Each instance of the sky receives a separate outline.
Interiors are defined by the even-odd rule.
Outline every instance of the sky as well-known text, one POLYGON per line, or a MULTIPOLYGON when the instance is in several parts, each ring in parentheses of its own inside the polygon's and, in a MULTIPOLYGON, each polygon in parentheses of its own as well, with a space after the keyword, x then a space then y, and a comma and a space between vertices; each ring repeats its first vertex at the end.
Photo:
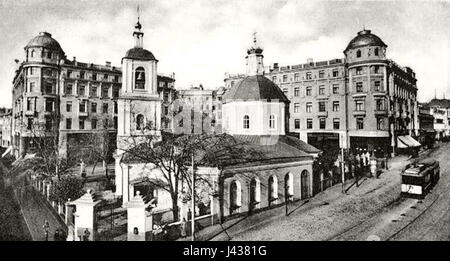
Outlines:
POLYGON ((45 0, 0 0, 0 105, 10 107, 12 82, 16 65, 14 59, 24 60, 24 46, 41 31, 47 31, 59 42, 69 59, 75 56, 77 61, 102 64, 109 60, 113 66, 120 66, 121 59, 134 44, 132 34, 137 18, 136 8, 139 3, 144 36, 144 47, 152 52, 159 61, 158 72, 167 74, 175 72, 177 90, 201 84, 206 88, 212 89, 223 85, 224 73, 244 73, 246 49, 251 45, 252 33, 256 31, 259 43, 264 49, 264 66, 279 62, 280 66, 304 63, 309 57, 317 61, 344 57, 343 51, 351 39, 363 28, 370 29, 388 45, 387 56, 402 66, 410 66, 416 73, 419 101, 426 101, 436 96, 450 98, 450 1, 321 1, 241 0, 150 0, 146 1, 112 0, 45 0))

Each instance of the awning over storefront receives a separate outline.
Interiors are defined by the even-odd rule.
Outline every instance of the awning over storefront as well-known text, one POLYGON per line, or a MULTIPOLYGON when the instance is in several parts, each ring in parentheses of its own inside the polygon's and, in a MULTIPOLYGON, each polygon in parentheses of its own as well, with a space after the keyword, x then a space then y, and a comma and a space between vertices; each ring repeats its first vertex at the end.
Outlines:
POLYGON ((398 136, 397 139, 397 147, 400 148, 416 147, 421 146, 421 144, 409 135, 404 135, 406 136, 398 136))

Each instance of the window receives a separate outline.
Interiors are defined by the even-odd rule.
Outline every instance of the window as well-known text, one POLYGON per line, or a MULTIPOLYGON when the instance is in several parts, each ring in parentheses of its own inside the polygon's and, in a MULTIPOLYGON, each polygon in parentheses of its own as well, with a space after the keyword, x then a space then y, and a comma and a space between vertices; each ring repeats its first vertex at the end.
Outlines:
POLYGON ((65 94, 72 95, 73 91, 73 86, 72 84, 68 84, 66 85, 65 94))
POLYGON ((306 88, 306 96, 311 96, 312 94, 312 87, 310 86, 306 88))
POLYGON ((300 74, 299 73, 295 73, 294 76, 294 81, 299 81, 299 78, 300 74))
POLYGON ((119 88, 113 87, 113 98, 118 98, 119 96, 119 88))
POLYGON ((67 101, 66 104, 66 111, 68 112, 72 112, 72 102, 71 101, 67 101))
POLYGON ((108 98, 109 96, 109 88, 105 86, 103 87, 102 88, 102 98, 108 98))
POLYGON ((53 87, 52 83, 48 82, 46 82, 45 85, 45 92, 49 94, 52 94, 53 92, 53 87))
POLYGON ((357 67, 356 70, 356 75, 362 75, 363 73, 362 67, 357 67))
POLYGON ((288 89, 287 88, 283 88, 283 92, 287 97, 288 95, 288 89))
POLYGON ((97 79, 97 74, 95 73, 92 74, 92 78, 95 82, 97 79))
POLYGON ((51 52, 47 52, 47 58, 50 59, 52 58, 52 53, 51 52))
POLYGON ((441 124, 443 124, 443 119, 436 119, 436 123, 441 124))
POLYGON ((340 129, 340 119, 338 118, 334 118, 333 121, 333 129, 337 130, 340 129))
POLYGON ((383 130, 384 126, 384 120, 381 118, 377 118, 377 130, 383 130))
POLYGON ((374 73, 376 74, 380 73, 380 67, 378 66, 374 66, 374 73))
POLYGON ((326 118, 320 118, 319 121, 319 128, 321 129, 325 129, 326 127, 326 118))
POLYGON ((30 82, 30 87, 29 85, 30 92, 32 92, 36 91, 35 88, 35 82, 30 82))
POLYGON ((283 75, 283 82, 287 82, 288 80, 288 75, 283 75))
POLYGON ((312 111, 312 102, 307 102, 306 105, 306 111, 307 113, 311 113, 312 111))
POLYGON ((332 88, 333 92, 333 94, 338 94, 339 92, 339 85, 337 84, 333 84, 332 88))
POLYGON ((97 86, 91 86, 91 92, 90 96, 93 97, 97 97, 97 86))
POLYGON ((356 107, 355 110, 358 111, 363 111, 365 110, 364 101, 360 100, 359 100, 355 102, 356 107))
POLYGON ((85 101, 81 101, 79 105, 79 112, 86 112, 86 103, 85 101))
POLYGON ((135 72, 135 89, 144 89, 145 87, 145 71, 143 67, 138 67, 135 72))
POLYGON ((319 95, 325 95, 325 86, 324 85, 320 85, 319 88, 319 95))
POLYGON ((104 119, 104 128, 107 129, 109 128, 109 119, 104 119))
POLYGON ((381 91, 381 85, 380 81, 375 81, 374 83, 374 87, 375 91, 381 91))
POLYGON ((249 117, 250 116, 246 115, 243 117, 243 128, 245 129, 249 129, 249 117))
POLYGON ((33 118, 28 118, 27 125, 27 129, 30 130, 32 129, 33 125, 33 118))
POLYGON ((144 126, 144 116, 142 114, 138 114, 136 117, 136 130, 143 130, 144 126))
POLYGON ((32 59, 35 55, 35 50, 32 50, 30 56, 32 59))
POLYGON ((96 113, 97 111, 97 103, 93 102, 91 104, 91 111, 92 113, 96 113))
POLYGON ((337 70, 333 70, 332 73, 333 78, 334 77, 338 77, 339 75, 339 71, 337 70))
POLYGON ((360 130, 364 129, 364 122, 363 118, 357 118, 356 121, 356 125, 358 126, 356 126, 358 130, 360 130))
POLYGON ((376 100, 376 109, 379 111, 383 111, 385 110, 384 101, 383 99, 380 99, 376 100))
POLYGON ((312 119, 307 119, 307 129, 312 129, 313 127, 313 123, 312 119))
POLYGON ((68 70, 67 73, 67 77, 70 78, 72 77, 72 71, 68 70))
POLYGON ((27 110, 30 111, 34 109, 34 101, 33 103, 34 99, 32 98, 27 98, 27 110))
POLYGON ((273 82, 276 82, 277 80, 277 76, 273 76, 272 79, 273 82))
POLYGON ((106 81, 108 81, 109 75, 108 74, 104 74, 103 80, 104 79, 106 81))
POLYGON ((70 118, 66 118, 66 129, 72 129, 72 119, 70 118))
POLYGON ((79 129, 81 130, 85 129, 85 120, 84 119, 80 119, 79 122, 79 129))
POLYGON ((275 115, 270 115, 269 118, 269 129, 275 129, 276 127, 276 120, 275 115))
POLYGON ((115 74, 114 79, 115 82, 119 82, 119 77, 120 76, 116 75, 115 74))
POLYGON ((340 101, 333 101, 333 112, 338 112, 339 110, 339 105, 340 107, 339 102, 340 101))
POLYGON ((45 102, 45 111, 48 112, 52 112, 53 110, 53 101, 49 99, 46 99, 45 102))
POLYGON ((85 95, 85 86, 83 85, 81 85, 79 86, 78 95, 83 96, 85 95))
POLYGON ((294 122, 294 128, 296 129, 300 129, 300 119, 295 119, 294 122))
POLYGON ((312 75, 311 72, 307 72, 306 75, 306 79, 308 80, 312 79, 312 75))
POLYGON ((103 103, 103 108, 102 106, 103 112, 104 113, 108 113, 108 103, 103 103))
MULTIPOLYGON (((117 114, 118 112, 118 104, 116 100, 114 103, 114 113, 117 114)), ((167 108, 166 106, 165 108, 167 108)))
POLYGON ((294 96, 297 97, 298 97, 300 92, 300 88, 299 87, 295 87, 294 90, 294 96))
POLYGON ((319 78, 324 78, 325 76, 325 71, 321 70, 320 72, 319 70, 319 78))
POLYGON ((114 127, 116 130, 118 127, 118 118, 119 117, 115 116, 113 118, 114 123, 113 121, 114 127))
POLYGON ((85 78, 85 73, 86 72, 82 71, 80 73, 80 78, 83 79, 85 78))
POLYGON ((361 56, 361 50, 357 50, 356 55, 357 58, 360 58, 361 56))
POLYGON ((183 119, 181 119, 178 124, 179 127, 183 127, 183 119))
POLYGON ((319 102, 319 112, 325 112, 326 110, 326 106, 325 102, 319 102))
POLYGON ((363 83, 361 82, 357 82, 356 85, 356 92, 361 93, 359 92, 363 92, 363 83))
POLYGON ((376 48, 374 50, 374 55, 377 56, 379 55, 379 50, 380 49, 376 48))
POLYGON ((294 113, 296 113, 300 112, 300 104, 298 103, 294 103, 294 113))
POLYGON ((97 119, 92 119, 91 122, 91 128, 93 129, 97 129, 97 119))

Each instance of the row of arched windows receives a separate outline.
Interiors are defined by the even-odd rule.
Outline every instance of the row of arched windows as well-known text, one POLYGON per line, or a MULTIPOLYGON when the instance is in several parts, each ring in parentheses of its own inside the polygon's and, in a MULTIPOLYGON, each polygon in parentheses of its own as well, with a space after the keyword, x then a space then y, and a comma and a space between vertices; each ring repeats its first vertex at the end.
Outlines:
MULTIPOLYGON (((269 116, 269 129, 276 129, 276 116, 272 114, 272 115, 269 116)), ((244 115, 243 118, 243 128, 245 129, 249 129, 250 127, 250 119, 249 115, 244 115)))
MULTIPOLYGON (((239 213, 240 208, 242 205, 242 190, 241 183, 237 180, 233 180, 230 184, 229 190, 230 214, 239 213)), ((261 183, 259 179, 255 177, 251 179, 250 183, 249 192, 249 210, 255 209, 260 207, 261 199, 261 183)), ((267 185, 268 205, 269 206, 273 205, 278 203, 279 194, 278 185, 279 184, 277 175, 273 175, 269 177, 267 185)), ((282 202, 288 201, 292 201, 294 194, 294 179, 292 173, 287 173, 284 178, 284 192, 285 198, 282 202)), ((301 198, 304 199, 309 197, 309 174, 307 170, 304 170, 301 174, 301 198)))
POLYGON ((145 128, 150 128, 150 129, 154 127, 153 121, 150 121, 146 124, 144 115, 140 114, 139 113, 136 117, 136 130, 142 130, 140 131, 147 129, 145 128))
MULTIPOLYGON (((362 54, 361 50, 357 50, 356 55, 357 58, 359 58, 363 55, 362 54)), ((379 56, 379 49, 377 48, 374 49, 374 54, 375 56, 379 56)))

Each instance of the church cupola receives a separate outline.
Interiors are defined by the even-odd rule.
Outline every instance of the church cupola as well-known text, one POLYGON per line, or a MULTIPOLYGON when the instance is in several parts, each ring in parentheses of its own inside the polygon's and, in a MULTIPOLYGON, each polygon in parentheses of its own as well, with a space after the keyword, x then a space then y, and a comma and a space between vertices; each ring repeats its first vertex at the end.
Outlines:
POLYGON ((247 62, 246 67, 247 65, 246 73, 248 76, 259 75, 263 75, 264 73, 263 58, 263 54, 262 56, 263 49, 258 45, 256 37, 256 31, 253 35, 253 43, 247 51, 246 62, 247 62))

